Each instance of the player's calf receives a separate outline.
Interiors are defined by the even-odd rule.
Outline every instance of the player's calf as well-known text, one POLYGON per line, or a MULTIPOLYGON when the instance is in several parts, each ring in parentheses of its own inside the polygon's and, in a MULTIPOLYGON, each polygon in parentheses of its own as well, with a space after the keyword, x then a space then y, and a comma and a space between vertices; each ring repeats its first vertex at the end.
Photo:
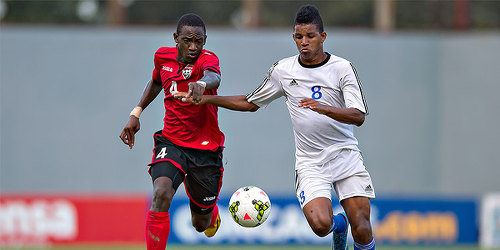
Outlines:
POLYGON ((211 222, 211 215, 209 214, 207 215, 202 215, 204 216, 199 215, 195 216, 192 216, 192 225, 195 229, 198 232, 202 232, 206 230, 209 226, 211 222))
POLYGON ((191 201, 190 203, 192 220, 192 224, 196 231, 201 232, 205 231, 208 228, 212 225, 213 225, 215 219, 218 214, 218 208, 216 211, 217 206, 215 206, 211 208, 202 208, 198 206, 191 201))

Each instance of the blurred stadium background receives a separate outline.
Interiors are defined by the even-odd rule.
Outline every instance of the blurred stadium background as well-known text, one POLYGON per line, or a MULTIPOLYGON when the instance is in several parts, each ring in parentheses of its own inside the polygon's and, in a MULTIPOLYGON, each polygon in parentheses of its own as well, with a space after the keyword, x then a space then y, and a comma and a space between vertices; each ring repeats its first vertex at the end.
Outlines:
MULTIPOLYGON (((0 248, 29 246, 50 247, 107 246, 143 246, 144 215, 149 205, 151 185, 146 166, 151 157, 152 133, 162 128, 163 108, 160 96, 143 115, 135 147, 131 152, 118 137, 153 70, 153 54, 160 46, 172 46, 176 20, 183 14, 193 11, 203 17, 207 25, 207 47, 220 57, 223 79, 219 92, 224 95, 247 94, 259 85, 269 67, 279 59, 297 54, 291 37, 293 18, 299 6, 309 2, 319 7, 327 32, 326 50, 349 60, 356 66, 371 111, 364 125, 356 130, 367 167, 372 175, 377 196, 373 203, 372 220, 378 245, 388 249, 432 247, 456 248, 466 246, 471 249, 500 247, 500 154, 497 110, 500 87, 500 1, 458 0, 390 0, 286 1, 256 0, 208 1, 74 0, 70 1, 0 0, 0 248)), ((180 188, 172 206, 172 229, 169 243, 196 247, 201 244, 223 249, 221 245, 235 245, 238 250, 244 245, 255 245, 255 249, 265 249, 266 245, 295 249, 328 249, 329 239, 318 239, 309 229, 294 197, 294 141, 289 119, 283 100, 277 100, 269 108, 248 114, 220 109, 220 125, 227 137, 225 156, 225 174, 221 197, 223 223, 219 233, 209 240, 192 230, 184 190, 180 188), (273 208, 269 221, 257 229, 242 229, 230 220, 227 210, 227 201, 234 190, 245 185, 259 186, 270 194, 273 208)), ((334 201, 335 210, 341 209, 334 201)))

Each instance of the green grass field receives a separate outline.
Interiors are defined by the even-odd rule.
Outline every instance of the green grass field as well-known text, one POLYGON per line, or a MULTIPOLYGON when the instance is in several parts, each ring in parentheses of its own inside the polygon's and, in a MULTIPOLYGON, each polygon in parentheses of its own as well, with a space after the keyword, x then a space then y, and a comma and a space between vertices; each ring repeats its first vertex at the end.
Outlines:
MULTIPOLYGON (((329 246, 206 246, 202 245, 194 246, 189 246, 173 245, 167 247, 167 250, 325 250, 330 249, 329 246)), ((6 250, 39 250, 43 249, 66 250, 89 250, 87 249, 96 250, 143 250, 146 248, 142 246, 129 247, 131 246, 113 246, 108 247, 86 246, 80 246, 78 247, 63 247, 41 248, 0 248, 6 250)), ((452 249, 463 250, 487 250, 476 246, 451 246, 449 247, 377 247, 377 250, 448 250, 452 249)), ((500 250, 500 247, 495 249, 487 249, 490 250, 500 250)))

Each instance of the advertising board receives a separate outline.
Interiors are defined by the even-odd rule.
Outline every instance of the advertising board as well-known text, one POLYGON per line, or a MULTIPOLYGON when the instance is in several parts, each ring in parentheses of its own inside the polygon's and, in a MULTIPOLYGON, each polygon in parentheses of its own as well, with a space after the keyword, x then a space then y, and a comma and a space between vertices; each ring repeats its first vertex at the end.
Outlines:
MULTIPOLYGON (((13 245, 29 245, 125 243, 144 244, 144 223, 146 214, 149 208, 150 197, 146 195, 109 194, 91 195, 76 194, 72 195, 3 195, 0 199, 0 246, 13 245)), ((476 201, 472 199, 403 199, 402 198, 378 198, 372 201, 371 218, 377 245, 437 245, 478 244, 478 226, 476 222, 476 201)), ((255 228, 244 228, 233 222, 228 209, 228 198, 223 198, 218 202, 222 219, 221 227, 215 236, 209 239, 202 233, 196 232, 192 226, 188 200, 177 196, 172 203, 170 210, 171 226, 169 243, 178 244, 269 244, 273 245, 290 244, 330 244, 330 237, 320 238, 313 233, 304 217, 295 197, 274 197, 270 194, 272 206, 269 218, 263 225, 255 228)), ((335 214, 343 210, 337 201, 333 205, 335 214)), ((348 241, 352 244, 350 233, 348 241)))

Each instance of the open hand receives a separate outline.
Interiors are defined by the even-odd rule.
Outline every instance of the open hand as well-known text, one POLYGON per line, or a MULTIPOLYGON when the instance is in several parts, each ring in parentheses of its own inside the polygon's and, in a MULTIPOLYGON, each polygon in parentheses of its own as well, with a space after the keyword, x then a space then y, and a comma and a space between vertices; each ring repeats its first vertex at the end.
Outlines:
POLYGON ((327 111, 325 107, 326 106, 311 98, 306 98, 299 101, 298 104, 299 107, 307 108, 319 113, 324 114, 327 112, 327 111))

